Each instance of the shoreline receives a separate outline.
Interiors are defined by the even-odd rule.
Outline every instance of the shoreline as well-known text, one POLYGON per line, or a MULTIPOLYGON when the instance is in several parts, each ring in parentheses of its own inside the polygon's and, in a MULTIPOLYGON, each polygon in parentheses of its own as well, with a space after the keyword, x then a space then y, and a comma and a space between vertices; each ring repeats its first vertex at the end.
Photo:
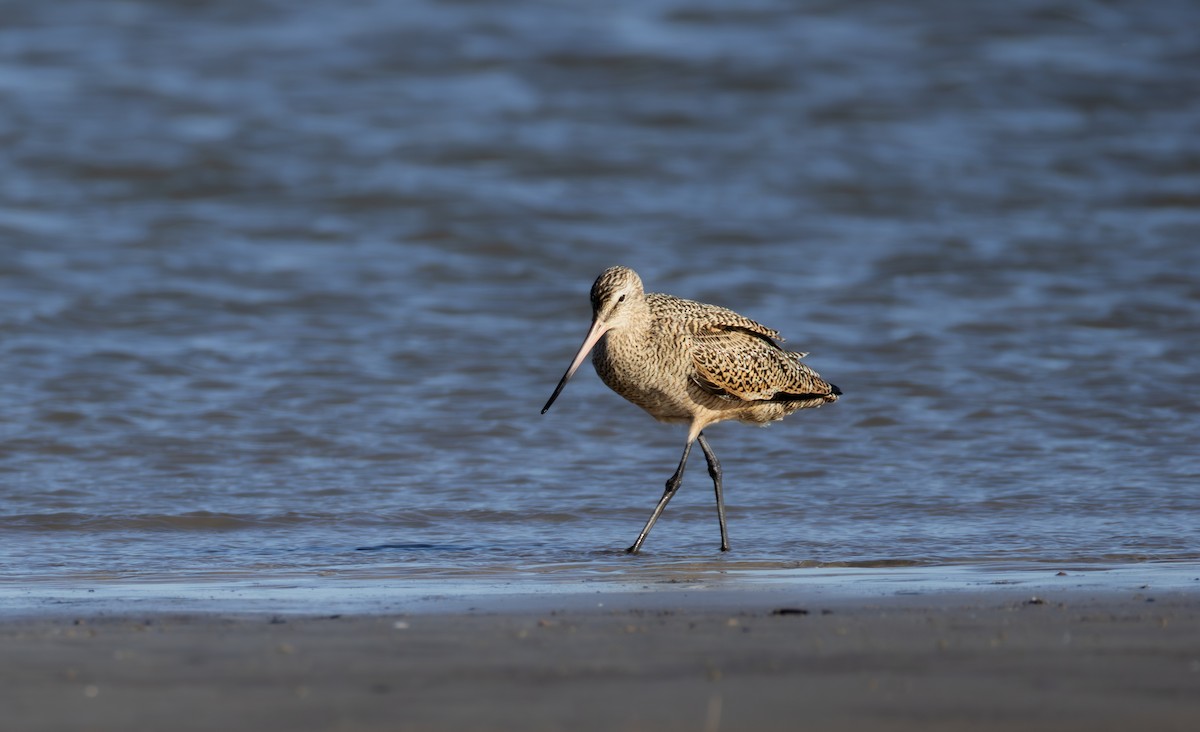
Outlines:
POLYGON ((982 729, 1191 730, 1200 718, 1200 578, 1195 566, 1178 574, 1179 586, 1134 585, 1141 572, 1120 577, 1041 572, 1023 582, 992 573, 954 582, 879 577, 849 593, 842 578, 802 583, 720 582, 710 578, 640 587, 578 584, 538 593, 477 593, 471 596, 415 595, 388 605, 367 603, 348 613, 330 605, 297 613, 284 603, 184 603, 70 602, 36 612, 0 615, 0 696, 9 730, 181 730, 607 730, 982 729))
POLYGON ((143 613, 268 613, 292 615, 461 613, 484 608, 514 612, 534 612, 558 602, 571 609, 586 609, 592 597, 622 598, 652 608, 671 605, 678 593, 692 593, 704 607, 735 607, 751 598, 783 602, 796 595, 807 600, 839 603, 941 595, 948 597, 1007 589, 1032 596, 1063 591, 1115 596, 1127 593, 1175 591, 1200 593, 1200 563, 1165 562, 1118 565, 949 565, 889 568, 821 567, 732 570, 708 566, 652 565, 632 571, 599 574, 570 571, 430 575, 329 573, 274 576, 247 573, 188 577, 84 577, 16 580, 0 578, 0 622, 29 616, 143 613))

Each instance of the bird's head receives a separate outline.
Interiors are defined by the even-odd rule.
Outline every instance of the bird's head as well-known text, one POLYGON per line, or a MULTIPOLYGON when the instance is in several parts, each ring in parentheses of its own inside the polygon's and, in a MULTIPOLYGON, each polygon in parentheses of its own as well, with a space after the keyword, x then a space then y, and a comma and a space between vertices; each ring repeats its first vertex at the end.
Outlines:
POLYGON ((608 331, 626 325, 639 307, 645 307, 643 284, 636 272, 628 267, 615 266, 607 269, 597 278, 591 289, 591 298, 593 317, 590 329, 575 357, 542 410, 543 414, 549 409, 564 387, 592 349, 608 331))
POLYGON ((593 312, 593 329, 599 324, 603 332, 624 325, 633 309, 633 303, 640 303, 644 296, 643 284, 638 274, 632 269, 622 266, 613 266, 601 273, 592 286, 590 295, 593 312))

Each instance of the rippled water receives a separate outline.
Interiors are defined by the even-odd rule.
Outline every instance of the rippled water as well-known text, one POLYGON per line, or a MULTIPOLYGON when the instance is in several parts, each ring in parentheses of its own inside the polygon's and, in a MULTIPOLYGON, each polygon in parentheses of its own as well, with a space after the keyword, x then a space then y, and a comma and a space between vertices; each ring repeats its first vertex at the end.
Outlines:
POLYGON ((12 580, 335 574, 387 576, 621 570, 647 561, 745 569, 847 564, 1115 563, 1200 560, 1200 355, 1200 6, 1185 2, 840 3, 536 2, 0 2, 0 576, 12 580), (699 462, 637 559, 624 556, 679 458, 683 430, 655 423, 582 370, 547 416, 537 414, 586 330, 591 279, 617 262, 635 267, 651 289, 726 305, 781 331, 845 397, 764 430, 722 424, 707 432, 725 468, 732 552, 721 557, 710 486, 699 462))

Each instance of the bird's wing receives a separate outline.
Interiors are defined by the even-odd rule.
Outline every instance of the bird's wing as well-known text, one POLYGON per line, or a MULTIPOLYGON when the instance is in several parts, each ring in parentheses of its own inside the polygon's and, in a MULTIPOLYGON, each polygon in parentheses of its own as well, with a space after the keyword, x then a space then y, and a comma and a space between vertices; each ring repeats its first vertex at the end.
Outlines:
POLYGON ((749 401, 820 399, 832 392, 832 387, 800 360, 806 354, 785 351, 777 343, 782 340, 778 332, 726 308, 648 292, 646 296, 661 322, 682 324, 694 367, 691 378, 700 388, 717 395, 749 401))
POLYGON ((770 339, 756 332, 736 327, 710 329, 693 335, 691 351, 695 370, 693 381, 710 393, 746 401, 818 398, 831 392, 831 386, 799 359, 805 354, 784 351, 770 339))
POLYGON ((655 315, 661 322, 672 323, 671 327, 680 326, 690 334, 694 335, 709 334, 716 331, 731 330, 740 330, 771 340, 782 340, 778 332, 726 308, 658 293, 647 293, 645 297, 655 315))
POLYGON ((694 380, 703 389, 717 395, 734 397, 744 401, 767 401, 794 395, 812 395, 828 392, 829 388, 813 370, 801 363, 799 353, 789 353, 761 337, 742 330, 726 330, 692 338, 691 357, 696 370, 694 380))
POLYGON ((688 323, 690 332, 698 336, 720 336, 726 333, 741 332, 773 342, 783 340, 778 332, 733 311, 716 306, 698 303, 699 307, 693 312, 689 313, 688 323))

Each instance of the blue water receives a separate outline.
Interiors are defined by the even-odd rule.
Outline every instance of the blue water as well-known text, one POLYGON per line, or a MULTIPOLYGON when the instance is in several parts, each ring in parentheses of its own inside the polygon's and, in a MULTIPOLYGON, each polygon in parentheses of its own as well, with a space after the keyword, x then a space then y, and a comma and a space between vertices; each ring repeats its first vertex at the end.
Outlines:
POLYGON ((621 574, 653 566, 772 572, 813 567, 1128 565, 1200 561, 1200 360, 1195 341, 1200 310, 1200 7, 1190 3, 821 4, 758 2, 729 7, 684 2, 476 3, 64 2, 3 4, 0 58, 0 581, 24 584, 277 577, 456 578, 621 574), (765 429, 720 424, 706 433, 724 466, 732 552, 721 555, 708 477, 697 462, 638 558, 624 556, 679 458, 683 429, 657 424, 582 369, 548 415, 538 413, 589 325, 588 287, 605 266, 634 266, 651 290, 722 304, 779 330, 845 397, 765 429))

